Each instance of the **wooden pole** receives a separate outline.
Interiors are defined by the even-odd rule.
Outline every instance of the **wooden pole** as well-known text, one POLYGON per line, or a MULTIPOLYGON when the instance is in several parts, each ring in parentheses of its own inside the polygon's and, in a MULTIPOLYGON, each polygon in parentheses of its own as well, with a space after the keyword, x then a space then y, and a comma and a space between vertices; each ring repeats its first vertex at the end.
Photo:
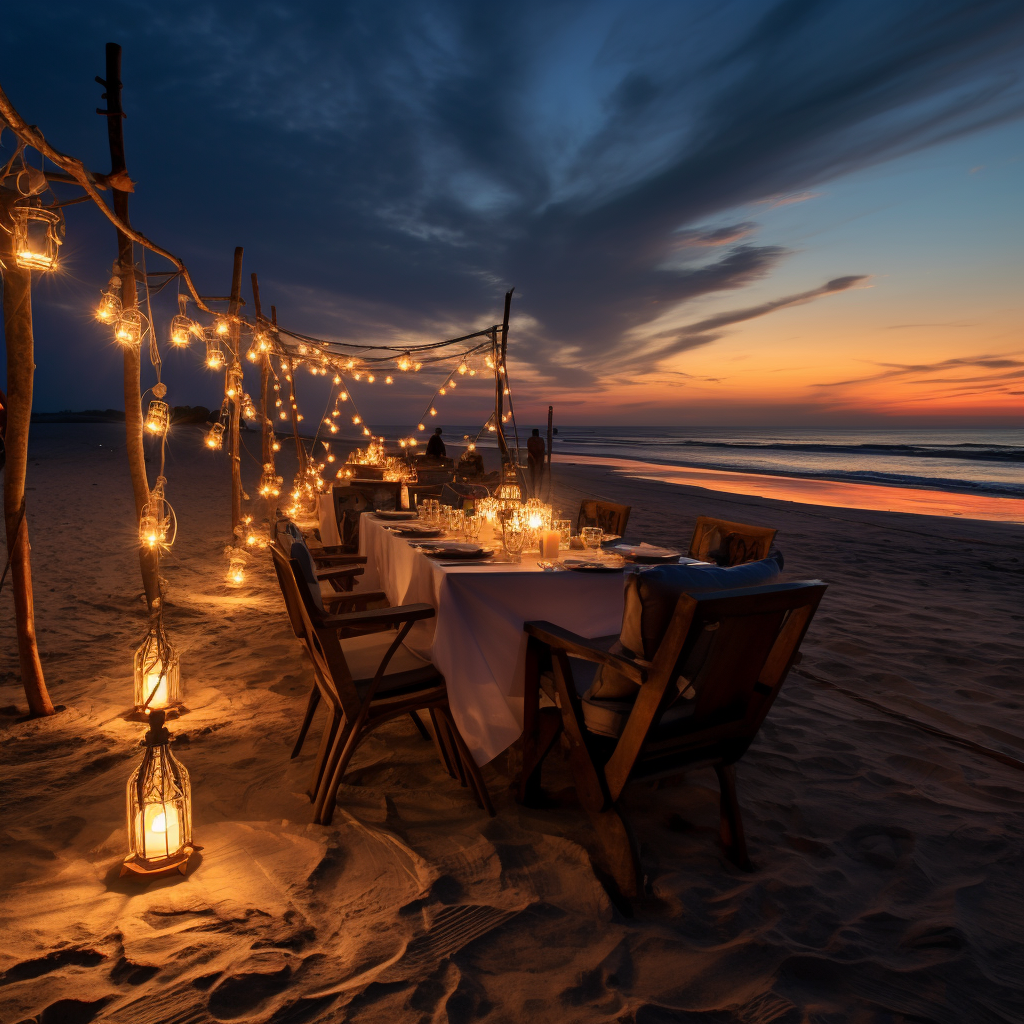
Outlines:
POLYGON ((496 386, 495 413, 497 438, 502 462, 502 479, 504 479, 504 467, 509 465, 513 466, 516 479, 520 486, 522 494, 526 492, 526 483, 517 459, 513 461, 507 442, 502 421, 504 405, 504 391, 507 380, 507 371, 506 364, 508 331, 513 288, 506 293, 505 298, 503 321, 500 331, 500 342, 494 333, 494 353, 496 386))
MULTIPOLYGON (((12 236, 6 229, 0 232, 0 256, 6 268, 4 272, 3 305, 8 389, 5 432, 6 461, 4 481, 4 514, 7 550, 14 601, 20 671, 30 713, 33 717, 53 715, 54 708, 47 691, 36 640, 28 526, 25 493, 34 374, 34 345, 31 302, 31 271, 19 268, 15 260, 12 236)), ((6 226, 11 220, 10 205, 5 203, 0 211, 6 226)))
MULTIPOLYGON (((237 380, 235 397, 230 400, 230 426, 229 430, 232 479, 231 526, 233 537, 240 526, 242 516, 241 511, 242 495, 240 445, 240 418, 243 394, 242 371, 240 360, 240 324, 233 319, 230 326, 230 336, 233 352, 233 360, 231 369, 237 380)), ((243 247, 235 247, 229 312, 234 318, 241 304, 241 286, 243 247)))
POLYGON ((551 466, 553 435, 553 406, 549 405, 548 411, 547 428, 546 472, 547 480, 547 498, 550 503, 552 487, 551 470, 551 466))
MULTIPOLYGON (((262 423, 262 442, 261 453, 263 466, 273 462, 272 435, 272 422, 268 413, 270 369, 270 356, 269 351, 262 354, 260 363, 261 369, 261 397, 260 408, 262 423)), ((257 329, 259 331, 262 313, 257 275, 254 271, 251 275, 251 281, 257 329)))
MULTIPOLYGON (((126 445, 136 510, 137 524, 150 497, 145 462, 141 389, 141 346, 125 345, 123 349, 123 389, 125 405, 126 445)), ((123 114, 121 94, 121 46, 109 42, 106 46, 106 79, 96 79, 106 90, 107 109, 97 111, 107 117, 108 137, 111 160, 111 181, 115 214, 124 224, 129 225, 129 192, 113 186, 115 181, 128 182, 127 176, 123 132, 123 114)), ((132 239, 118 227, 117 233, 121 299, 123 310, 137 307, 138 301, 132 239)), ((161 607, 157 550, 139 545, 140 568, 147 602, 151 615, 161 607)))

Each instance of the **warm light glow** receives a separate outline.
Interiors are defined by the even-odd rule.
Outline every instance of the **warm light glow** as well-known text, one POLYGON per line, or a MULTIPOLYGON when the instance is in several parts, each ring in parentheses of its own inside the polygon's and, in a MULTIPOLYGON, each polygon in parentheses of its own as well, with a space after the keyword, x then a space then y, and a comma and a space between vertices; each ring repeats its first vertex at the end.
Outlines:
POLYGON ((352 423, 355 425, 359 425, 362 421, 360 415, 356 415, 352 417, 352 423))
POLYGON ((375 382, 375 377, 373 374, 369 374, 367 378, 368 382, 371 383, 375 382))
POLYGON ((465 375, 468 369, 467 363, 463 362, 458 368, 458 373, 461 375, 465 375))
POLYGON ((227 578, 232 585, 239 585, 245 582, 245 565, 244 560, 234 558, 230 560, 227 578))
POLYGON ((386 384, 392 384, 393 380, 392 376, 386 376, 385 381, 386 384))
POLYGON ((420 431, 424 431, 425 429, 425 424, 423 423, 419 423, 416 428, 420 431))
POLYGON ((137 346, 141 344, 142 332, 142 316, 139 310, 133 307, 122 312, 115 329, 115 337, 118 342, 124 345, 137 346))
POLYGON ((61 212, 35 207, 15 206, 10 214, 14 222, 13 233, 13 248, 17 265, 23 269, 49 271, 57 268, 58 246, 62 244, 64 222, 61 212))
POLYGON ((433 417, 435 417, 438 415, 437 411, 435 407, 431 407, 429 411, 429 415, 433 417))
POLYGON ((441 387, 438 393, 443 396, 446 394, 446 389, 445 387, 441 387))
POLYGON ((342 383, 342 378, 337 373, 333 378, 333 384, 338 385, 342 383))
POLYGON ((116 322, 122 311, 122 305, 119 297, 110 291, 107 291, 103 293, 95 314, 97 320, 108 324, 116 322))
POLYGON ((339 393, 338 398, 343 402, 349 400, 349 395, 345 390, 339 393))
POLYGON ((145 804, 137 820, 137 825, 142 837, 140 854, 147 860, 156 860, 178 854, 183 845, 180 813, 173 802, 155 802, 145 804))
POLYGON ((222 318, 217 320, 215 327, 217 335, 221 336, 225 336, 229 333, 230 327, 229 322, 225 319, 222 318))

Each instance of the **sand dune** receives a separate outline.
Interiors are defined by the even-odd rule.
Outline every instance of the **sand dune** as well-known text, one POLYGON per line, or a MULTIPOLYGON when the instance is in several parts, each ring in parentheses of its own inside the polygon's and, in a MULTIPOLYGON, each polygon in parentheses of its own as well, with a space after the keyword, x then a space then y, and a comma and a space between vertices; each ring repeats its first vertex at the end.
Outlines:
MULTIPOLYGON (((624 478, 607 469, 559 467, 557 500, 568 510, 584 492, 628 500, 634 507, 631 534, 684 545, 698 513, 776 525, 791 577, 820 576, 831 585, 794 674, 737 774, 755 873, 738 873, 720 855, 714 775, 698 771, 682 783, 627 791, 651 890, 629 919, 610 902, 590 867, 591 832, 579 811, 522 809, 509 800, 501 758, 483 770, 499 815, 483 816, 406 719, 375 732, 357 754, 332 827, 312 826, 306 787, 316 744, 288 760, 312 677, 287 624, 268 556, 252 560, 242 588, 225 583, 229 512, 227 461, 200 451, 196 428, 176 429, 167 474, 182 533, 166 563, 169 633, 181 650, 188 713, 171 725, 193 785, 195 839, 203 848, 185 879, 137 887, 116 877, 125 848, 124 785, 140 754, 141 727, 120 718, 130 702, 131 654, 146 630, 119 427, 34 425, 29 503, 40 643, 52 697, 68 709, 51 719, 23 722, 9 590, 0 595, 0 688, 2 755, 0 1022, 333 1021, 608 1021, 776 1024, 855 1022, 1012 1022, 1024 1020, 1020 963, 1024 772, 851 699, 819 679, 984 747, 1024 761, 1021 679, 1024 528, 1002 524, 803 506, 624 478)), ((545 781, 554 790, 570 782, 557 756, 545 781)))

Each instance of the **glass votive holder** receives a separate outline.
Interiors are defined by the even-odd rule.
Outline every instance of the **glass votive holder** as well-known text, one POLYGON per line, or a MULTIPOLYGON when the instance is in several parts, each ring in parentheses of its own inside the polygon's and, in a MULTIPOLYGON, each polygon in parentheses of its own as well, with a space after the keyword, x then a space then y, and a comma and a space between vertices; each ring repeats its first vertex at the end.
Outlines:
POLYGON ((570 541, 571 537, 572 521, 568 519, 557 519, 552 521, 552 529, 556 530, 560 533, 559 551, 565 551, 570 549, 570 541))
POLYGON ((603 535, 603 529, 595 527, 584 527, 581 531, 581 536, 586 550, 599 551, 603 535))

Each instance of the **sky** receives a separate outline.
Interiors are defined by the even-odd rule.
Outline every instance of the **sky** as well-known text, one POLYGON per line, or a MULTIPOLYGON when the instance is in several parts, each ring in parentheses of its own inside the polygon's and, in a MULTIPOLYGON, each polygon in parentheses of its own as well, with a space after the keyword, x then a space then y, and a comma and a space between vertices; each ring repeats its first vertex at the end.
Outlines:
MULTIPOLYGON (((519 422, 539 421, 553 403, 557 422, 588 424, 919 426, 1024 426, 1024 129, 1024 8, 1015 0, 752 0, 748 2, 520 2, 515 8, 475 2, 79 4, 56 1, 5 12, 0 84, 26 120, 41 127, 51 144, 101 171, 110 168, 99 86, 107 40, 123 45, 125 129, 134 226, 186 260, 203 294, 227 294, 234 246, 245 247, 245 295, 252 270, 283 325, 321 338, 409 344, 459 335, 500 321, 504 292, 514 286, 509 362, 519 422)), ((108 331, 89 317, 115 254, 113 228, 85 203, 68 209, 61 270, 36 284, 37 410, 122 407, 120 358, 108 331)), ((424 374, 352 389, 368 423, 415 424, 437 381, 424 374)), ((163 372, 172 404, 219 405, 221 385, 193 353, 172 352, 163 372)), ((445 398, 441 420, 467 424, 486 417, 490 395, 482 375, 445 398)), ((302 378, 299 399, 310 408, 327 402, 326 382, 302 378)), ((158 331, 176 310, 172 287, 153 300, 158 331)))

